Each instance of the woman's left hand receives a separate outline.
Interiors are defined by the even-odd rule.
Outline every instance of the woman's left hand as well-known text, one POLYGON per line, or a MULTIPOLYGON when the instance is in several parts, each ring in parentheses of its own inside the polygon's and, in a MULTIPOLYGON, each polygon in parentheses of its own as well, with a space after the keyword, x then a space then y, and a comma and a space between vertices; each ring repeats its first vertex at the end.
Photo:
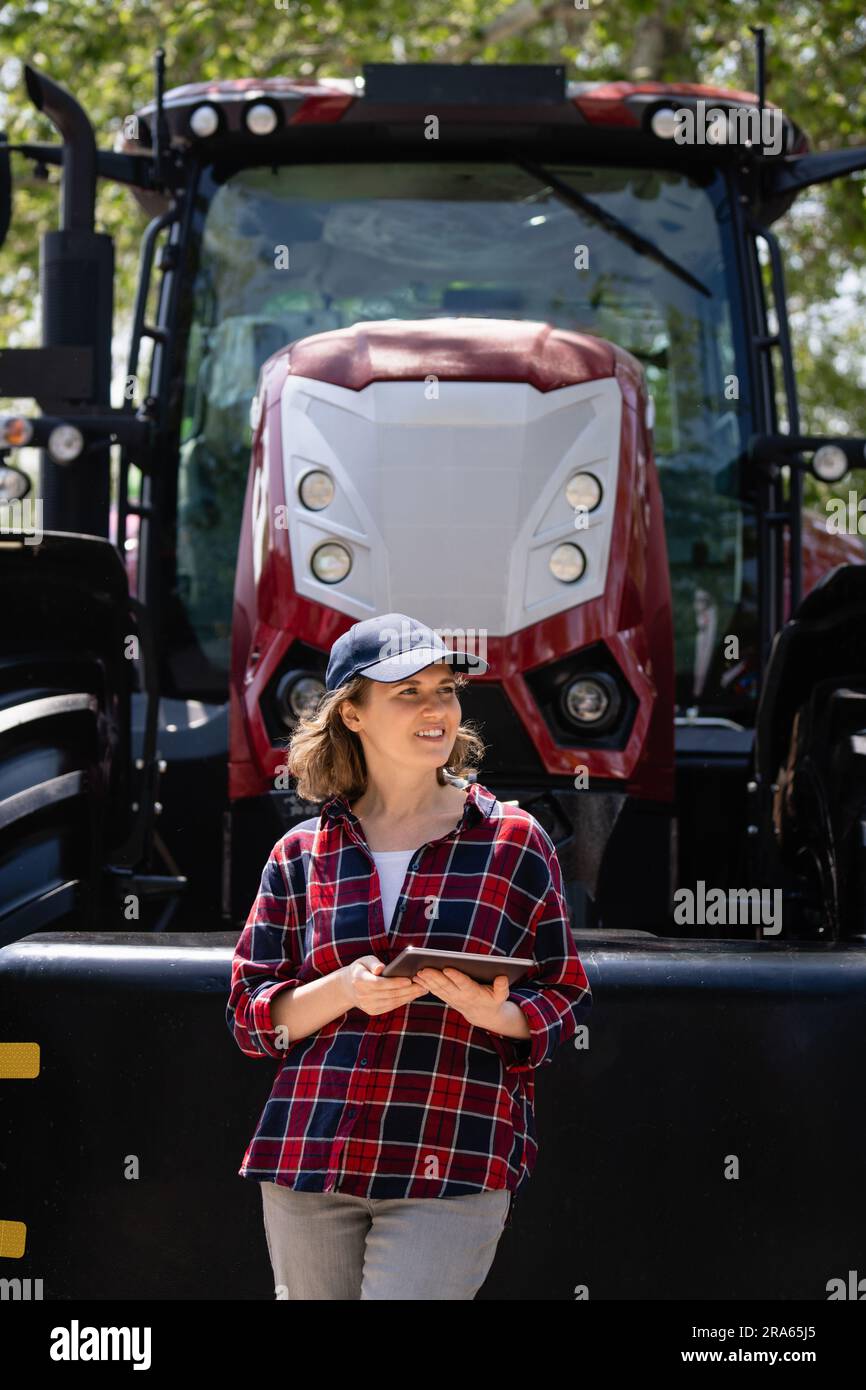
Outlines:
POLYGON ((447 967, 443 970, 428 968, 420 969, 412 978, 461 1013, 466 1020, 474 1026, 494 1028, 502 1006, 507 1000, 510 988, 507 975, 497 976, 491 986, 481 984, 459 970, 447 967))

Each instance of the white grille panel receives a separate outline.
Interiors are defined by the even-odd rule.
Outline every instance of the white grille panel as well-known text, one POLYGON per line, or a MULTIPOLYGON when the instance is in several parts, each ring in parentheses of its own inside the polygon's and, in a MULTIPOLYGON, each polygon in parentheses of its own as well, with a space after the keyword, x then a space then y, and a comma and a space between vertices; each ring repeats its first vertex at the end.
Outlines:
POLYGON ((613 377, 542 394, 525 383, 438 382, 438 398, 427 398, 432 388, 423 382, 376 382, 359 393, 314 380, 289 377, 282 398, 283 449, 294 578, 298 592, 358 619, 384 612, 404 612, 434 627, 481 627, 491 636, 505 636, 544 617, 601 595, 606 579, 619 459, 622 396, 613 377), (577 529, 564 490, 572 472, 587 466, 601 481, 605 498, 584 529, 577 529), (314 578, 308 562, 317 543, 342 540, 354 558, 349 576, 337 585, 324 584, 314 578), (335 500, 322 512, 310 512, 301 504, 296 488, 303 473, 316 466, 328 470, 336 483, 335 500), (557 544, 573 539, 588 556, 584 578, 566 585, 551 576, 547 562, 557 544))

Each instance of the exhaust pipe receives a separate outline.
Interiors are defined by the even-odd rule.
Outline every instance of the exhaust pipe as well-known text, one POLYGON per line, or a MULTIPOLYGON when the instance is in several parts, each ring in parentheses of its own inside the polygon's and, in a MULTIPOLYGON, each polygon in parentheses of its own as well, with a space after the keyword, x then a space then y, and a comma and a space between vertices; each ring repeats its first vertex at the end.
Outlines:
POLYGON ((25 64, 24 75, 28 95, 38 110, 47 116, 62 137, 64 145, 64 157, 61 187, 61 229, 93 231, 94 225, 96 185, 96 144, 91 122, 80 104, 62 87, 25 64))
MULTIPOLYGON (((94 230, 97 169, 97 152, 93 128, 87 114, 69 92, 27 64, 23 69, 28 95, 37 109, 46 115, 63 138, 60 228, 43 234, 40 247, 40 277, 43 346, 73 348, 86 357, 92 369, 86 398, 77 397, 58 371, 50 383, 51 394, 39 397, 44 412, 73 422, 78 415, 110 410, 111 358, 113 314, 114 251, 112 237, 94 230)), ((109 537, 110 447, 106 439, 71 463, 58 464, 45 449, 40 452, 40 495, 44 502, 43 524, 45 529, 109 537)))

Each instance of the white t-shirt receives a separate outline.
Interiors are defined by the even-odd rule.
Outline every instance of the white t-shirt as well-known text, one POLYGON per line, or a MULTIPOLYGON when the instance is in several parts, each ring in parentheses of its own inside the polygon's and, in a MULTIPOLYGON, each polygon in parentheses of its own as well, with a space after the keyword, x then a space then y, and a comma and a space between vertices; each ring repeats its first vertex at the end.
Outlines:
POLYGON ((381 889, 383 913, 386 931, 390 931, 391 922, 399 895, 407 872, 408 866, 416 851, 405 851, 371 852, 378 871, 381 889))

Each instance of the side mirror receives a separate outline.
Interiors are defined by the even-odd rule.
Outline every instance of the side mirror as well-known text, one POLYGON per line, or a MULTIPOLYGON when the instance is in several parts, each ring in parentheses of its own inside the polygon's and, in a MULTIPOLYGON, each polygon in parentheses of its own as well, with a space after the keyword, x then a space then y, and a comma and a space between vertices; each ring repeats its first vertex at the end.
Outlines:
POLYGON ((752 436, 746 453, 750 462, 775 475, 784 463, 791 467, 811 471, 816 478, 827 483, 839 482, 851 469, 866 467, 866 439, 859 437, 843 437, 766 434, 752 436), (813 456, 806 462, 799 456, 808 452, 813 456))
POLYGON ((12 183, 10 157, 8 146, 7 137, 4 132, 0 132, 0 247, 5 242, 11 220, 12 202, 12 183))

